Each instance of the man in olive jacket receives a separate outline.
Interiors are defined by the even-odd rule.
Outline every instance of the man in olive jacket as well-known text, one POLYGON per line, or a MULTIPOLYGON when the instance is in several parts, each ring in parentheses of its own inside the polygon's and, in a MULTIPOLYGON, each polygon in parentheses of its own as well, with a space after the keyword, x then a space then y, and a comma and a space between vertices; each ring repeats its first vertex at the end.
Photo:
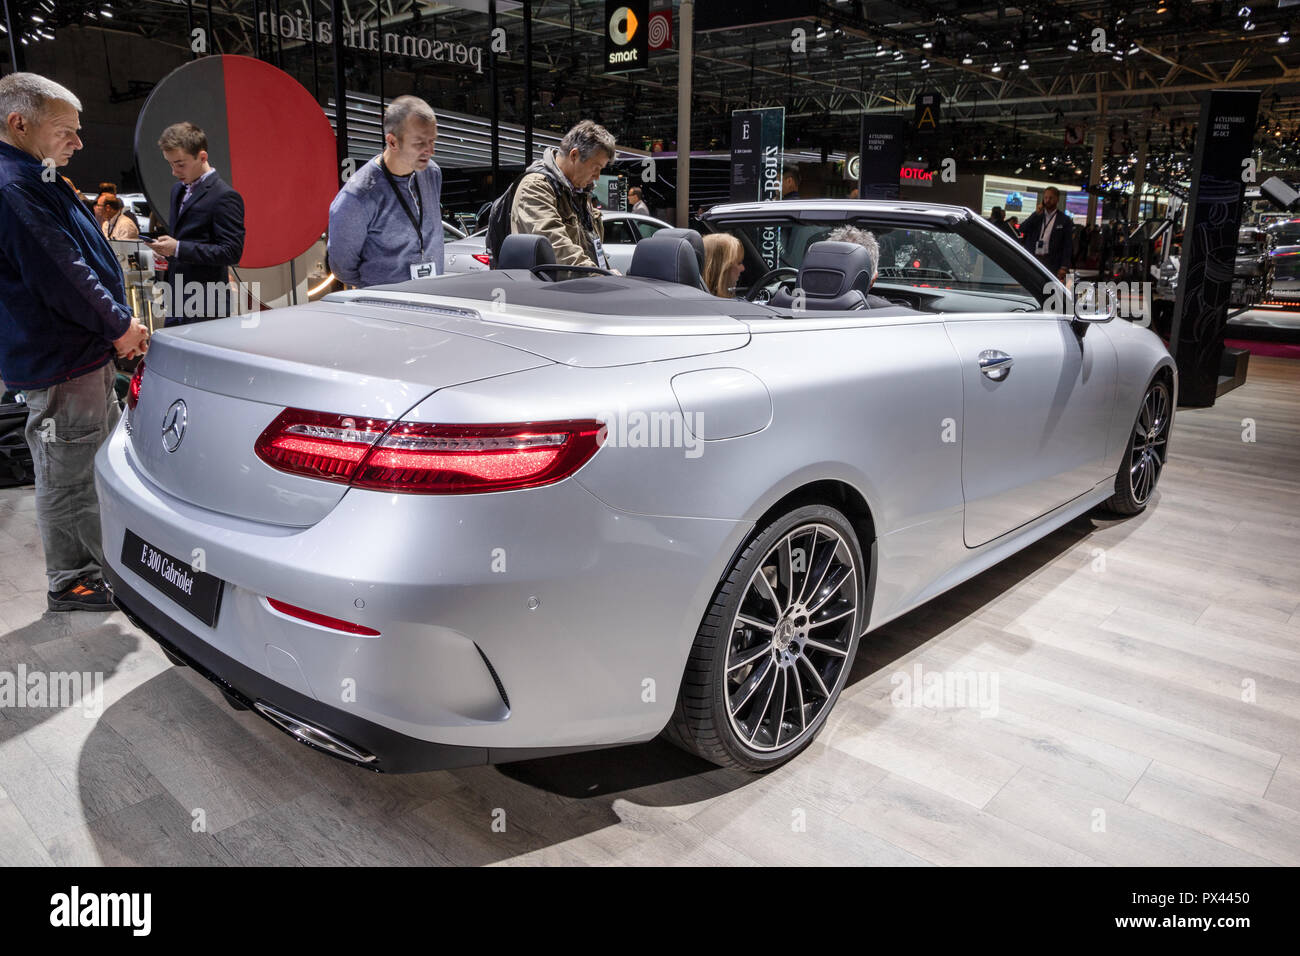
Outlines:
POLYGON ((562 140, 559 148, 549 148, 544 157, 530 165, 517 187, 511 210, 511 232, 515 234, 533 234, 545 236, 552 244, 557 264, 609 268, 603 245, 603 229, 600 214, 592 198, 591 189, 603 169, 614 157, 616 146, 614 137, 605 129, 589 120, 584 120, 571 129, 562 140))

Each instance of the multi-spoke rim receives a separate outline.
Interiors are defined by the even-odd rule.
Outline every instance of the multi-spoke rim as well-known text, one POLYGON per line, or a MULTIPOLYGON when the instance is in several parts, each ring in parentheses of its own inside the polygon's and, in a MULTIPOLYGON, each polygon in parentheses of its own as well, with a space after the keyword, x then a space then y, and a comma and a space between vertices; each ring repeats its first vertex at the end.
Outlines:
POLYGON ((747 584, 728 636, 725 688, 728 717, 733 731, 748 748, 762 752, 776 751, 802 740, 815 729, 842 679, 858 624, 859 586, 853 550, 839 531, 823 523, 809 523, 788 532, 766 554, 747 584))
POLYGON ((1135 424, 1129 467, 1130 491, 1135 504, 1144 504, 1154 490, 1165 462, 1170 418, 1170 397, 1167 389, 1160 383, 1149 389, 1135 424))

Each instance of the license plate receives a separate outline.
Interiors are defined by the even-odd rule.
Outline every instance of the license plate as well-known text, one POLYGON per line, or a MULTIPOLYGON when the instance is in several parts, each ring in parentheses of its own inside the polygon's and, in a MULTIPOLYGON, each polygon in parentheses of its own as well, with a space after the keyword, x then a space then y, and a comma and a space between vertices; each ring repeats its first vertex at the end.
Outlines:
POLYGON ((220 578, 193 568, 191 564, 152 546, 128 529, 125 533, 121 559, 126 568, 142 578, 177 604, 210 627, 215 626, 222 595, 224 582, 220 578))

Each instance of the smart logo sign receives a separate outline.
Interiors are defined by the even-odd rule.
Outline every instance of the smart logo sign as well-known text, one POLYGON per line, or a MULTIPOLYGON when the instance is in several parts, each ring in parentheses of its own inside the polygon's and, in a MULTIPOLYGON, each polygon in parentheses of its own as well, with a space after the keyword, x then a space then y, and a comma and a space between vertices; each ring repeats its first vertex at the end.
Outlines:
POLYGON ((606 39, 605 43, 606 61, 605 73, 621 73, 644 69, 647 65, 649 46, 649 0, 606 0, 606 39))

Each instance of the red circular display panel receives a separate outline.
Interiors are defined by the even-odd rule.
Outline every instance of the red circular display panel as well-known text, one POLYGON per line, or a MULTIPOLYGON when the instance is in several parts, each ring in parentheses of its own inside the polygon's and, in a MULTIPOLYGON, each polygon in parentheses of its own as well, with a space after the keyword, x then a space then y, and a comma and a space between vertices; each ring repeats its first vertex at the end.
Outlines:
POLYGON ((146 194, 161 217, 167 213, 173 176, 156 143, 163 129, 176 122, 191 121, 207 134, 209 161, 244 200, 246 236, 241 267, 260 268, 279 265, 307 251, 327 228, 329 206, 339 187, 334 133, 326 116, 312 95, 288 74, 253 57, 218 55, 200 58, 175 69, 154 88, 142 110, 136 126, 136 156, 146 194))

